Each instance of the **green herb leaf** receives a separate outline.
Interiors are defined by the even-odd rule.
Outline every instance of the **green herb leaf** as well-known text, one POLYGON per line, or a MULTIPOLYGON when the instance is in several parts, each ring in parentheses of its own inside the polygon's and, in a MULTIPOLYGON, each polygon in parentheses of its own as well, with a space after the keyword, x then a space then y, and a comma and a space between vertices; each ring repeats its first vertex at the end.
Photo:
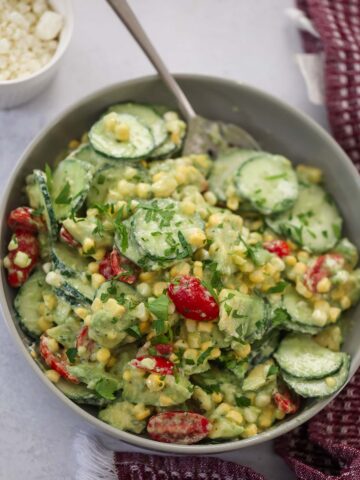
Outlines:
POLYGON ((244 396, 240 396, 242 397, 237 397, 235 398, 236 404, 239 407, 247 407, 251 405, 251 401, 248 397, 244 396))
POLYGON ((157 299, 151 300, 147 302, 147 307, 150 311, 156 318, 153 324, 157 335, 160 335, 164 333, 166 327, 165 323, 168 319, 168 315, 169 299, 166 294, 162 294, 157 299))
POLYGON ((287 285, 287 283, 283 281, 278 282, 275 286, 268 289, 266 293, 272 294, 273 293, 280 293, 284 291, 287 285))
POLYGON ((56 198, 55 201, 56 204, 66 205, 70 204, 71 200, 70 193, 70 185, 68 181, 67 181, 64 186, 63 188, 56 198))
POLYGON ((200 354, 197 360, 197 364, 199 365, 203 363, 205 363, 204 362, 210 354, 214 347, 212 346, 210 347, 209 347, 204 351, 200 354))
POLYGON ((286 310, 285 310, 281 308, 277 308, 274 312, 272 318, 272 324, 275 325, 280 325, 290 320, 290 317, 286 310))
POLYGON ((118 383, 115 379, 108 377, 102 377, 95 385, 95 390, 98 394, 104 398, 109 400, 113 400, 115 399, 115 395, 114 394, 117 389, 118 391, 118 383))
POLYGON ((277 366, 278 365, 272 364, 274 365, 271 365, 268 371, 267 376, 276 375, 278 373, 279 369, 277 366))
POLYGON ((142 336, 138 326, 136 325, 137 326, 130 327, 125 330, 126 333, 131 336, 137 339, 141 339, 142 336))
POLYGON ((121 251, 124 252, 126 251, 129 245, 128 236, 128 232, 125 225, 122 223, 118 223, 118 225, 115 221, 115 226, 119 237, 120 239, 120 243, 121 251))
POLYGON ((74 363, 78 352, 77 348, 73 347, 66 350, 66 354, 70 363, 74 363))
POLYGON ((265 177, 266 180, 275 180, 285 178, 287 177, 287 174, 285 173, 281 173, 283 174, 274 175, 265 177))

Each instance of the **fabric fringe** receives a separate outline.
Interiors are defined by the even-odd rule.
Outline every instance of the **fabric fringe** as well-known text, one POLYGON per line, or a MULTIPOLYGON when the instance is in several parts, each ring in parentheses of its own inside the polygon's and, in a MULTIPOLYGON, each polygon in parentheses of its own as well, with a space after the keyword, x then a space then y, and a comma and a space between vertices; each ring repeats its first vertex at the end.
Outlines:
POLYGON ((74 444, 78 466, 76 477, 76 480, 118 480, 114 459, 114 452, 105 448, 103 444, 95 437, 90 437, 84 432, 77 433, 74 444))

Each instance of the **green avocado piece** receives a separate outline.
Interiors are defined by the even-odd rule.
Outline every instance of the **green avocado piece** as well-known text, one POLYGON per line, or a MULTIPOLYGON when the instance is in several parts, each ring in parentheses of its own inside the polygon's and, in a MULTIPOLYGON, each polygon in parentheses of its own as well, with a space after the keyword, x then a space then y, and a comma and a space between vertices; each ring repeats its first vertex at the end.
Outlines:
POLYGON ((134 413, 135 404, 134 405, 127 401, 117 401, 115 402, 99 412, 99 418, 105 422, 120 430, 132 432, 138 434, 144 430, 146 426, 146 420, 141 421, 136 419, 134 413))
POLYGON ((101 396, 109 400, 115 400, 115 392, 120 389, 120 380, 114 375, 105 371, 103 366, 99 364, 88 362, 84 362, 78 365, 68 367, 69 372, 79 378, 81 382, 85 383, 89 389, 94 390, 101 396))

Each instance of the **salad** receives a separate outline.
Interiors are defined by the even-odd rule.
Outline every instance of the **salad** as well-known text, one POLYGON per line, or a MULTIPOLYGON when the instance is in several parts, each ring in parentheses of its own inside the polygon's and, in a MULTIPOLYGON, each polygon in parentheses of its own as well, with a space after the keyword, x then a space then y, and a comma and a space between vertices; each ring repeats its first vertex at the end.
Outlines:
POLYGON ((95 406, 100 419, 118 429, 148 436, 156 441, 185 444, 221 442, 254 436, 299 410, 307 398, 325 398, 343 387, 348 377, 350 356, 341 351, 344 328, 342 313, 357 303, 360 296, 360 274, 357 249, 342 233, 342 218, 334 201, 324 188, 322 171, 306 164, 294 167, 286 157, 262 151, 255 140, 245 133, 243 148, 228 148, 215 159, 206 153, 181 154, 187 126, 176 113, 163 106, 123 103, 110 107, 80 140, 72 140, 63 159, 27 176, 25 189, 29 203, 10 212, 7 221, 12 234, 4 262, 10 286, 18 289, 14 304, 17 321, 30 340, 30 353, 46 375, 64 394, 78 404, 95 406))

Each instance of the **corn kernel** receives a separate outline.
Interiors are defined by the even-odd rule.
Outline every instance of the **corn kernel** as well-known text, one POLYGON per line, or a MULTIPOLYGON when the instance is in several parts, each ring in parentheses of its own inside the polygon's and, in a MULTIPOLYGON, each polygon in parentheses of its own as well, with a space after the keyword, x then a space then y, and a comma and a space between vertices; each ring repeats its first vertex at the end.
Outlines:
POLYGON ((221 352, 220 348, 216 347, 217 348, 212 349, 209 356, 210 359, 215 359, 220 357, 221 356, 221 352))
POLYGON ((251 350, 251 346, 250 344, 246 344, 242 345, 237 343, 235 351, 235 356, 239 359, 243 359, 247 357, 250 354, 251 350))
POLYGON ((114 131, 114 129, 117 124, 117 117, 115 113, 116 112, 112 112, 108 114, 103 118, 105 127, 106 130, 112 132, 110 131, 114 131))
POLYGON ((126 310, 124 306, 119 304, 114 298, 109 298, 103 305, 103 309, 110 313, 113 317, 118 317, 118 318, 123 316, 126 310))
POLYGON ((52 324, 50 321, 43 316, 40 316, 37 322, 37 324, 41 331, 44 332, 50 328, 51 328, 52 324))
POLYGON ((243 437, 248 438, 257 434, 258 433, 258 429, 256 425, 257 424, 249 424, 244 430, 242 434, 243 437))
POLYGON ((243 411, 244 419, 245 417, 246 422, 251 423, 253 423, 257 421, 258 416, 258 412, 252 408, 246 407, 243 411))
POLYGON ((198 351, 192 348, 187 348, 184 353, 183 356, 186 359, 190 359, 195 361, 197 359, 198 355, 198 351))
POLYGON ((125 370, 123 373, 123 380, 127 381, 128 382, 132 379, 132 375, 130 371, 129 370, 125 370))
POLYGON ((297 261, 295 256, 291 255, 287 256, 286 256, 284 260, 285 260, 286 265, 292 267, 296 265, 297 261))
POLYGON ((142 334, 146 334, 147 333, 151 330, 151 326, 150 322, 141 322, 139 325, 139 329, 142 334))
POLYGON ((213 344, 213 342, 211 341, 206 341, 201 344, 201 350, 204 351, 211 347, 213 344))
POLYGON ((240 266, 240 270, 245 273, 250 273, 254 271, 255 269, 254 265, 249 261, 247 261, 242 265, 240 266))
POLYGON ((130 131, 129 126, 125 123, 122 122, 122 123, 117 124, 114 129, 114 132, 118 141, 124 142, 128 141, 130 137, 130 131))
POLYGON ((174 363, 178 363, 179 359, 179 357, 174 353, 173 353, 169 356, 169 360, 173 362, 174 363))
POLYGON ((336 381, 334 377, 326 377, 325 379, 325 383, 330 387, 334 387, 336 385, 336 381))
POLYGON ((102 247, 98 247, 92 255, 91 255, 95 260, 100 261, 105 257, 106 253, 106 249, 102 247))
POLYGON ((163 389, 165 385, 165 382, 161 379, 160 375, 155 373, 151 373, 145 382, 147 387, 149 390, 154 392, 159 391, 163 389))
POLYGON ((204 193, 204 197, 207 203, 212 206, 216 205, 217 201, 217 198, 213 192, 209 191, 208 191, 204 193))
POLYGON ((239 199, 235 196, 231 196, 231 197, 227 199, 226 205, 230 210, 235 211, 239 208, 239 199))
POLYGON ((226 418, 238 424, 239 425, 243 424, 244 419, 240 412, 239 412, 236 410, 231 410, 226 414, 226 418))
POLYGON ((174 178, 164 178, 160 180, 159 180, 152 185, 152 191, 155 197, 160 198, 169 197, 176 189, 178 184, 174 178))
POLYGON ((263 272, 261 270, 257 270, 249 274, 249 280, 253 283, 257 284, 262 283, 265 279, 263 272))
POLYGON ((202 280, 203 276, 203 263, 199 261, 195 261, 194 263, 193 272, 194 276, 202 280))
POLYGON ((45 373, 46 377, 53 383, 57 383, 58 382, 60 378, 60 374, 54 370, 47 370, 45 373))
POLYGON ((165 395, 160 395, 159 400, 160 406, 162 406, 164 407, 173 405, 174 402, 173 401, 169 396, 165 395))
POLYGON ((167 287, 168 286, 166 282, 156 282, 153 287, 153 294, 157 297, 159 297, 164 291, 167 287))
POLYGON ((232 407, 227 403, 223 402, 217 407, 216 412, 221 415, 225 415, 232 410, 232 407))
POLYGON ((111 353, 109 349, 102 347, 96 353, 96 358, 98 362, 105 364, 107 363, 111 356, 111 353))
POLYGON ((331 322, 335 323, 338 319, 340 315, 341 311, 341 309, 336 307, 330 307, 329 312, 329 318, 331 322))
POLYGON ((93 274, 94 273, 98 273, 99 271, 99 264, 96 262, 90 262, 87 267, 89 273, 93 274))
POLYGON ((47 341, 47 346, 49 350, 53 353, 55 353, 59 351, 59 344, 56 340, 52 338, 48 338, 47 341))
POLYGON ((31 259, 26 253, 21 251, 17 251, 13 261, 15 265, 16 265, 21 268, 26 268, 30 265, 32 260, 31 259))
POLYGON ((351 301, 349 297, 348 296, 344 296, 343 298, 342 296, 340 303, 343 310, 350 308, 351 304, 351 301))
POLYGON ((83 251, 86 253, 90 251, 95 248, 95 243, 93 239, 89 237, 86 237, 83 242, 82 245, 83 251))
POLYGON ((152 282, 155 280, 156 276, 156 272, 141 272, 139 276, 139 280, 142 282, 152 282))
POLYGON ((144 297, 148 297, 151 296, 152 292, 151 286, 144 282, 142 282, 137 285, 136 289, 140 295, 144 297))
POLYGON ((94 312, 96 312, 102 309, 103 307, 103 303, 100 298, 95 298, 92 304, 91 309, 94 312))
POLYGON ((330 291, 331 287, 331 282, 329 278, 327 277, 322 278, 317 284, 316 288, 317 292, 322 293, 326 293, 330 291))
POLYGON ((295 266, 293 268, 292 272, 295 276, 302 275, 306 272, 307 268, 307 265, 301 262, 297 262, 295 266))
POLYGON ((196 248, 199 248, 204 246, 206 242, 206 236, 204 232, 200 229, 194 229, 188 236, 187 240, 190 245, 196 248))
POLYGON ((315 167, 311 167, 306 165, 299 164, 296 169, 298 173, 302 174, 306 177, 309 182, 317 184, 321 182, 322 181, 322 177, 323 175, 321 170, 315 167))
POLYGON ((144 199, 148 198, 148 195, 149 197, 151 191, 151 187, 150 185, 146 183, 140 182, 136 187, 136 193, 139 198, 144 199))
POLYGON ((74 150, 79 147, 80 143, 78 140, 74 139, 72 140, 68 143, 68 147, 70 150, 74 150))
POLYGON ((111 356, 107 363, 107 367, 110 368, 114 366, 117 362, 117 358, 115 356, 111 356))
POLYGON ((181 263, 177 264, 171 268, 170 272, 170 276, 173 278, 184 275, 189 275, 190 273, 191 268, 189 264, 185 262, 179 262, 181 263))
POLYGON ((274 407, 270 404, 260 415, 258 419, 258 424, 260 428, 264 429, 268 428, 273 424, 274 420, 274 407))
POLYGON ((82 307, 78 307, 74 309, 75 314, 80 318, 84 320, 87 316, 88 316, 89 312, 88 310, 82 307))
POLYGON ((223 394, 219 392, 213 392, 211 395, 212 400, 216 403, 221 403, 223 399, 223 394))
POLYGON ((191 332, 193 333, 189 333, 188 336, 187 340, 190 348, 199 348, 200 346, 201 341, 200 340, 200 334, 197 332, 191 332))
POLYGON ((148 408, 144 408, 140 411, 135 411, 136 407, 134 408, 135 418, 140 421, 147 419, 151 414, 151 410, 148 408))
POLYGON ((297 282, 296 285, 296 290, 299 294, 308 299, 309 299, 313 296, 312 292, 307 289, 303 283, 299 282, 297 282))
POLYGON ((316 309, 315 309, 312 314, 312 318, 317 326, 322 327, 325 325, 328 319, 328 316, 326 312, 322 310, 316 309))
POLYGON ((207 322, 203 322, 199 321, 201 322, 197 322, 197 329, 199 332, 206 333, 211 333, 214 327, 214 325, 213 323, 208 321, 207 322))
POLYGON ((307 262, 305 261, 309 260, 309 258, 310 256, 308 252, 302 250, 297 253, 297 256, 300 262, 307 262))
POLYGON ((269 394, 263 393, 258 393, 255 398, 255 406, 262 408, 268 406, 271 402, 271 397, 269 394))
POLYGON ((222 216, 220 214, 216 213, 214 214, 212 214, 208 219, 207 227, 215 227, 220 224, 222 220, 222 216))
POLYGON ((194 214, 196 210, 196 205, 192 202, 188 200, 183 200, 180 205, 180 211, 186 215, 190 216, 194 214))
POLYGON ((106 280, 104 276, 98 273, 95 273, 91 275, 91 284, 94 289, 98 289, 106 280))
POLYGON ((275 417, 277 420, 281 420, 285 418, 286 414, 286 413, 279 409, 276 409, 275 412, 275 417))

